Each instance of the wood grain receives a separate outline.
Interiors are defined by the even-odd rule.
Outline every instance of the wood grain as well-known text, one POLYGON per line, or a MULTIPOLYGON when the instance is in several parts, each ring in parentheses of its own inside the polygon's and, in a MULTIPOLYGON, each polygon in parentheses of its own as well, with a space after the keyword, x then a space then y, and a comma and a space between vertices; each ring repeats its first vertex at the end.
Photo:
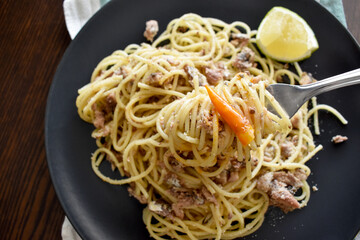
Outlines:
MULTIPOLYGON (((47 167, 44 143, 44 119, 47 94, 56 68, 70 41, 64 21, 62 1, 56 0, 39 0, 35 1, 19 0, 1 0, 0 5, 0 94, 1 98, 0 111, 0 160, 0 239, 61 239, 61 228, 64 217, 64 213, 55 194, 47 167)), ((360 40, 360 0, 343 0, 349 29, 358 41, 360 40)))
POLYGON ((0 136, 0 184, 0 239, 61 239, 61 225, 64 218, 64 213, 55 194, 47 168, 44 144, 44 118, 47 94, 57 66, 66 48, 70 42, 64 22, 62 7, 62 2, 51 0, 27 1, 23 0, 19 1, 3 0, 0 4, 0 67, 1 77, 0 81, 1 113, 0 122, 2 129, 0 136))
POLYGON ((360 42, 360 1, 358 0, 343 0, 343 4, 346 18, 349 31, 353 34, 353 35, 359 44, 360 42))

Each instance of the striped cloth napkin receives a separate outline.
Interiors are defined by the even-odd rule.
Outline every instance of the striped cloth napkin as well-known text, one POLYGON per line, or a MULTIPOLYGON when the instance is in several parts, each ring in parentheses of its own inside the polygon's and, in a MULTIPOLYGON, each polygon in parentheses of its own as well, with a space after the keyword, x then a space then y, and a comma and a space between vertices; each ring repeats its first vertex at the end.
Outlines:
MULTIPOLYGON (((111 0, 64 0, 63 5, 66 25, 71 38, 74 39, 77 34, 88 20, 104 5, 111 0)), ((320 3, 325 7, 341 21, 344 26, 346 26, 346 20, 343 7, 342 0, 314 0, 320 3)), ((62 228, 62 236, 63 240, 81 240, 80 236, 76 232, 67 218, 66 216, 62 228)), ((360 240, 360 235, 359 235, 353 240, 360 240)))

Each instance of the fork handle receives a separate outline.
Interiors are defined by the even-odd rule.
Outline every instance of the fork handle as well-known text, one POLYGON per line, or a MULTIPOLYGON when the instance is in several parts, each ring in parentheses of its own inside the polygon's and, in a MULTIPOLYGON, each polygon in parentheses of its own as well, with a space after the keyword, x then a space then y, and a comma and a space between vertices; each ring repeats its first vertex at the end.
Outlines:
POLYGON ((307 100, 314 96, 318 95, 322 93, 326 92, 339 88, 357 84, 360 84, 360 68, 354 70, 334 76, 327 78, 317 82, 301 86, 302 88, 307 90, 308 99, 307 100))

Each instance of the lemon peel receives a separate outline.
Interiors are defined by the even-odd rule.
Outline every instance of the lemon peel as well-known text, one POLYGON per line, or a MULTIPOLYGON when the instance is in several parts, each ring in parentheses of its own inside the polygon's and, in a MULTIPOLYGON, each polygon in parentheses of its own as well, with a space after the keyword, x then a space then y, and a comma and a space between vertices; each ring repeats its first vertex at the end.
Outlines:
POLYGON ((294 12, 283 7, 273 7, 265 16, 259 26, 256 38, 256 43, 263 54, 278 61, 287 62, 293 62, 302 60, 310 57, 313 52, 319 48, 317 40, 313 31, 303 18, 294 12))

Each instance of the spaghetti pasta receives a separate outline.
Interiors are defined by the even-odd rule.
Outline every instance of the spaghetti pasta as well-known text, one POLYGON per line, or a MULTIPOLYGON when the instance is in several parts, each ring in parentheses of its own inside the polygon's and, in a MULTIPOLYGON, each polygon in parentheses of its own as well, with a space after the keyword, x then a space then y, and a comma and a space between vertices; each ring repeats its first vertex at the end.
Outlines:
POLYGON ((98 148, 91 157, 93 171, 104 181, 115 185, 129 184, 129 193, 147 206, 143 213, 143 220, 151 236, 156 239, 232 239, 250 234, 258 229, 264 220, 264 215, 270 204, 278 206, 287 211, 306 206, 311 193, 305 178, 311 173, 305 163, 323 147, 315 146, 311 132, 307 124, 308 118, 319 109, 328 107, 319 104, 308 113, 306 103, 291 120, 266 89, 267 85, 286 77, 293 85, 301 79, 301 69, 295 63, 298 73, 287 70, 287 66, 260 55, 254 44, 255 31, 242 22, 227 23, 213 18, 203 18, 195 14, 187 14, 170 22, 165 30, 151 45, 144 43, 140 45, 132 44, 103 59, 94 70, 90 83, 80 89, 76 104, 80 118, 96 126, 92 135, 96 140, 98 148), (254 130, 254 139, 249 145, 242 145, 232 130, 216 112, 204 85, 209 85, 240 114, 249 121, 254 130), (126 178, 112 179, 104 175, 98 168, 105 159, 126 178), (266 110, 267 101, 279 112, 279 117, 266 110))

